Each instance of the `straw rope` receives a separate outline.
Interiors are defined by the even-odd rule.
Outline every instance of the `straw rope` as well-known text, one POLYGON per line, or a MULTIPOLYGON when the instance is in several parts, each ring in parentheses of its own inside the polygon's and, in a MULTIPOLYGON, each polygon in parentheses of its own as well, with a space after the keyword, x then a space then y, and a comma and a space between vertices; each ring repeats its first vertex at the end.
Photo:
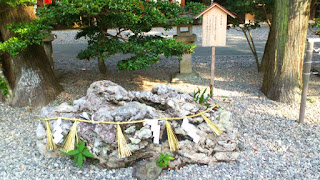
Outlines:
MULTIPOLYGON (((205 113, 211 110, 216 107, 217 107, 217 104, 213 106, 204 111, 197 114, 192 115, 183 117, 162 118, 150 119, 147 120, 168 120, 170 121, 175 120, 182 120, 186 118, 191 118, 195 117, 200 116, 205 113)), ((138 120, 136 121, 117 122, 101 121, 94 121, 94 123, 107 124, 119 125, 128 124, 133 124, 146 122, 146 120, 138 120)), ((46 121, 55 120, 59 118, 66 120, 82 122, 91 123, 93 122, 90 120, 86 120, 73 118, 59 117, 54 117, 52 118, 40 118, 40 120, 46 121)))

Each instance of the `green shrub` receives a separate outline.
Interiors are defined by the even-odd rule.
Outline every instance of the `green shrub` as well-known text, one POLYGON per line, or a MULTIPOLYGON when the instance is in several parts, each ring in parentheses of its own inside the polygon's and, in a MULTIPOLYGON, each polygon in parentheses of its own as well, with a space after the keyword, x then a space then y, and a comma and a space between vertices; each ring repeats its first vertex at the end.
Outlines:
POLYGON ((83 164, 84 161, 86 161, 86 158, 93 158, 94 156, 93 154, 89 152, 89 150, 85 147, 85 143, 83 140, 81 143, 76 145, 76 149, 68 152, 67 153, 63 152, 62 153, 62 154, 72 156, 74 160, 74 165, 78 165, 81 168, 83 164))
POLYGON ((171 155, 173 154, 169 154, 165 153, 166 154, 160 154, 160 156, 157 161, 159 166, 159 167, 163 167, 168 168, 166 167, 170 164, 170 160, 174 160, 175 158, 171 155))

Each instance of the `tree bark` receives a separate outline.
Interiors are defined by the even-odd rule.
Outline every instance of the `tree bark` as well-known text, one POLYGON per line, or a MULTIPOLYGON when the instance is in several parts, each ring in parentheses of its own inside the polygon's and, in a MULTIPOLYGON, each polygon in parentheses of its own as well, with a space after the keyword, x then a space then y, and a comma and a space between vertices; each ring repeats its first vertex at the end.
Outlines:
POLYGON ((103 58, 98 58, 98 65, 100 73, 105 74, 107 73, 107 70, 105 62, 103 58))
POLYGON ((287 1, 275 1, 271 28, 268 42, 265 49, 266 62, 267 67, 265 71, 262 88, 262 92, 270 99, 276 101, 289 103, 299 101, 300 97, 301 88, 302 72, 306 38, 307 33, 310 5, 310 0, 289 0, 287 1))
POLYGON ((310 10, 310 18, 308 19, 313 20, 315 17, 316 19, 316 13, 318 4, 317 6, 316 2, 317 4, 317 0, 313 0, 311 1, 310 10))
MULTIPOLYGON (((9 104, 16 107, 31 106, 35 107, 45 105, 56 98, 56 97, 62 90, 62 89, 56 78, 52 69, 51 69, 49 61, 45 53, 43 46, 37 45, 32 45, 15 57, 14 58, 7 54, 4 54, 1 59, 3 66, 4 74, 12 90, 12 98, 7 100, 9 104)), ((0 5, 0 37, 2 42, 7 40, 14 35, 7 29, 7 25, 8 25, 14 22, 30 22, 36 18, 33 7, 24 6, 12 7, 5 5, 0 5)))
POLYGON ((275 34, 273 32, 271 33, 272 28, 271 30, 272 25, 268 27, 270 27, 270 28, 268 36, 265 47, 263 55, 261 62, 261 66, 260 73, 265 73, 267 69, 268 64, 268 60, 270 60, 269 53, 271 52, 269 52, 272 48, 271 39, 270 41, 271 37, 271 34, 275 34))

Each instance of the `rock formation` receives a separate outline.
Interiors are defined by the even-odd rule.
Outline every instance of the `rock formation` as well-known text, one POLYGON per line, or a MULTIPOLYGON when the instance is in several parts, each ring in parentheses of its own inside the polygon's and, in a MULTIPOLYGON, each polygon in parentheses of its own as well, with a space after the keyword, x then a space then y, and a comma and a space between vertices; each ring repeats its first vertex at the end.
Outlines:
MULTIPOLYGON (((94 121, 103 121, 118 122, 160 118, 163 117, 182 117, 199 113, 208 108, 195 102, 193 98, 192 94, 187 94, 169 85, 164 85, 160 84, 153 87, 151 92, 146 91, 142 92, 128 91, 122 87, 110 81, 102 81, 94 82, 89 88, 86 96, 74 101, 72 106, 66 103, 53 107, 45 107, 41 109, 41 118, 63 117, 93 120, 93 123, 89 123, 79 122, 77 129, 78 136, 86 142, 87 147, 95 156, 101 166, 108 168, 121 168, 129 166, 142 159, 155 159, 162 153, 170 153, 164 121, 159 121, 160 129, 159 145, 154 138, 153 132, 148 123, 129 124, 121 125, 122 130, 128 144, 132 152, 132 156, 125 158, 119 158, 118 155, 116 133, 116 125, 99 124, 94 121)), ((222 135, 216 136, 201 116, 175 121, 169 121, 179 141, 180 149, 175 152, 170 152, 174 155, 175 161, 171 162, 171 166, 188 163, 193 163, 213 165, 216 161, 236 161, 240 153, 236 152, 238 142, 237 131, 233 126, 231 119, 231 113, 220 109, 215 109, 203 114, 219 126, 223 131, 222 135)), ((59 150, 73 123, 72 121, 64 120, 50 120, 50 125, 54 140, 59 148, 53 152, 46 149, 46 139, 45 122, 41 121, 38 126, 37 131, 37 145, 41 153, 47 156, 55 156, 60 154, 59 150)), ((212 98, 209 102, 214 105, 212 98)))

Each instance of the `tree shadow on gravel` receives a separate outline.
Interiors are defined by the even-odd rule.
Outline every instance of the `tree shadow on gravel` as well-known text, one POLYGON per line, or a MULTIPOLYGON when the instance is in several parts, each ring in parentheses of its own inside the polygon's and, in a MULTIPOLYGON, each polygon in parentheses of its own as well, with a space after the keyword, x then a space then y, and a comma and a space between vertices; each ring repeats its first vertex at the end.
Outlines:
MULTIPOLYGON (((71 96, 74 98, 79 98, 86 95, 86 92, 92 82, 103 80, 110 80, 122 86, 127 90, 142 91, 147 91, 151 90, 152 86, 159 83, 166 84, 170 84, 172 79, 179 71, 179 62, 176 57, 167 59, 163 57, 159 63, 151 66, 149 70, 123 71, 117 71, 117 62, 122 59, 128 56, 119 54, 108 58, 105 62, 107 66, 108 72, 107 74, 100 74, 98 69, 97 60, 86 61, 73 58, 63 59, 55 59, 55 71, 60 83, 64 88, 66 96, 71 96)), ((221 90, 230 92, 238 92, 242 94, 253 96, 264 96, 260 91, 263 75, 258 73, 256 69, 256 65, 252 56, 217 56, 216 62, 215 87, 218 91, 221 90)), ((177 84, 175 86, 188 86, 191 88, 185 88, 192 93, 194 89, 198 87, 208 87, 210 84, 210 65, 211 57, 193 56, 193 70, 199 74, 202 80, 189 83, 177 84)), ((319 77, 312 77, 309 95, 319 95, 319 77)))

